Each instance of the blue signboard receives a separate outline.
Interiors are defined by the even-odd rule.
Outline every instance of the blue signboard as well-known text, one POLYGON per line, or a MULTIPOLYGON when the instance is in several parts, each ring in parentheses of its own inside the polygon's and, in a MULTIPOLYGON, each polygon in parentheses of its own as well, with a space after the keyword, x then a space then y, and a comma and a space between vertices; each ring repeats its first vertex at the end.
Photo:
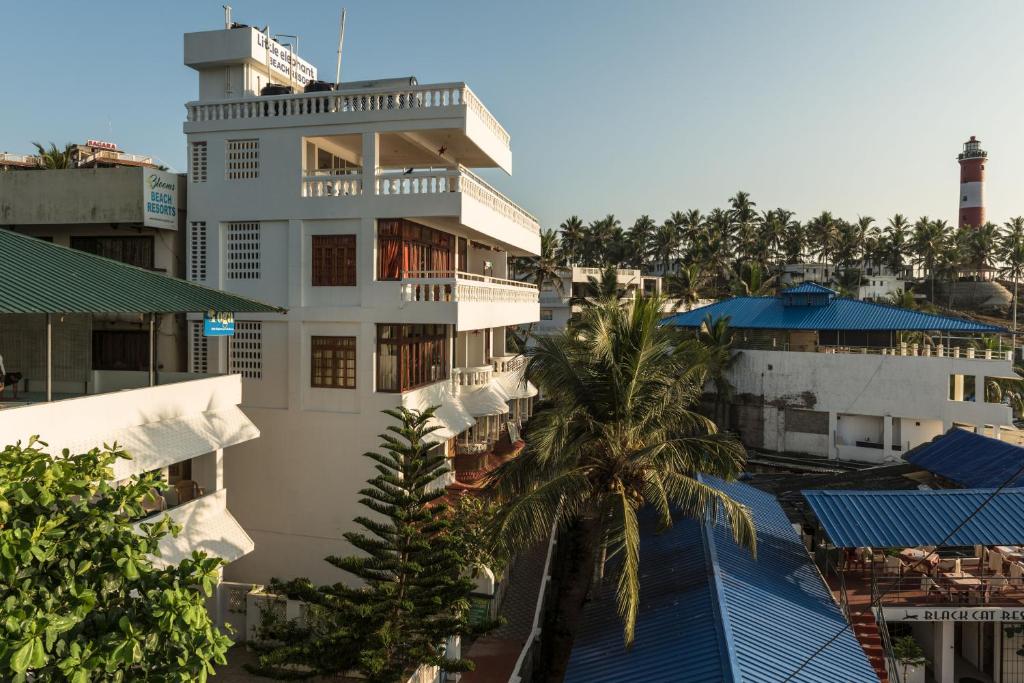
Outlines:
POLYGON ((204 314, 203 335, 207 337, 214 336, 233 336, 235 331, 234 313, 208 311, 204 314))

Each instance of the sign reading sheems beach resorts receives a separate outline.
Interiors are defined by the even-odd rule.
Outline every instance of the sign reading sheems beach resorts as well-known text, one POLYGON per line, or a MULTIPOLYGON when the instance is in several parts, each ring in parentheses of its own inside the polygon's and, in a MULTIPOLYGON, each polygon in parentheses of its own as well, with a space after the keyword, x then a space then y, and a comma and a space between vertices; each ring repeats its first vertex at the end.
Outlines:
POLYGON ((178 223, 177 215, 178 195, 178 176, 172 173, 151 169, 143 169, 143 225, 149 227, 176 230, 178 223))
POLYGON ((950 607, 910 607, 904 608, 884 607, 885 621, 909 621, 932 622, 942 621, 977 622, 1024 622, 1024 608, 1013 608, 954 606, 950 607))

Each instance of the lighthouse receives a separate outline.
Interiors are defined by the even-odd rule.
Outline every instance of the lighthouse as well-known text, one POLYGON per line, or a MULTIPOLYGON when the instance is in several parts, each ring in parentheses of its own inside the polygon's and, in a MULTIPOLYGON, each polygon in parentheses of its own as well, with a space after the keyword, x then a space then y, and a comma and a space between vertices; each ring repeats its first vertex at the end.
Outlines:
POLYGON ((984 192, 983 187, 985 166, 987 159, 987 152, 981 149, 980 143, 973 134, 968 141, 964 143, 963 150, 958 156, 960 167, 960 193, 958 226, 962 227, 967 226, 978 227, 985 222, 984 192))

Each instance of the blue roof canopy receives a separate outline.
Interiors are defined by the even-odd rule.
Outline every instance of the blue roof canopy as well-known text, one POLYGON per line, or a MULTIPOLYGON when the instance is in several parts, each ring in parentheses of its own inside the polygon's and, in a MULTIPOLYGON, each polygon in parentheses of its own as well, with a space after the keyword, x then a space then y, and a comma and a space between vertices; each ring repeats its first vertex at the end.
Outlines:
MULTIPOLYGON (((640 605, 633 648, 625 650, 614 596, 615 582, 609 580, 601 597, 589 604, 574 645, 565 683, 706 681, 776 683, 797 671, 801 664, 847 624, 786 516, 772 496, 746 485, 704 477, 705 481, 748 506, 754 516, 758 540, 757 560, 734 543, 728 526, 720 516, 716 523, 679 518, 671 529, 658 534, 653 514, 641 516, 640 570, 641 574, 640 605)), ((877 683, 878 679, 851 631, 846 629, 791 680, 808 683, 835 679, 836 672, 842 672, 844 681, 877 683)))
POLYGON ((665 324, 691 328, 699 327, 708 315, 713 319, 728 317, 733 328, 744 329, 856 331, 928 331, 982 333, 1006 332, 1005 328, 948 316, 938 315, 871 302, 835 297, 831 289, 808 283, 785 291, 780 296, 764 297, 735 297, 671 316, 665 320, 665 324))
MULTIPOLYGON (((889 548, 939 544, 991 495, 994 489, 950 489, 944 490, 873 491, 802 491, 804 496, 835 546, 848 548, 861 547, 889 548)), ((1024 489, 1004 489, 946 542, 950 545, 1024 545, 1024 489)))
POLYGON ((945 434, 924 445, 919 446, 905 455, 907 461, 966 488, 994 488, 1005 485, 1015 488, 1024 485, 1024 475, 1020 471, 1024 464, 1024 448, 992 438, 954 427, 945 434))

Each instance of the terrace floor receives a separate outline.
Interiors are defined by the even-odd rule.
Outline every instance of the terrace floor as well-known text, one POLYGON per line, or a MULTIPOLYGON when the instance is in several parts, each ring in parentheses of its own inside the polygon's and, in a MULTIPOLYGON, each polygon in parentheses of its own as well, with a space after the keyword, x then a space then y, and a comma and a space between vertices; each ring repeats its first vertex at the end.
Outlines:
MULTIPOLYGON (((883 596, 880 602, 884 606, 906 607, 939 605, 1024 606, 1024 586, 1019 582, 1012 586, 1009 578, 988 576, 978 577, 978 586, 964 586, 951 579, 941 577, 933 578, 934 584, 922 581, 923 574, 915 573, 899 577, 877 577, 877 589, 883 596)), ((870 608, 872 601, 872 585, 870 571, 850 570, 845 573, 846 596, 851 611, 857 612, 870 608)), ((829 571, 825 578, 837 601, 841 601, 841 585, 837 575, 829 571)))

